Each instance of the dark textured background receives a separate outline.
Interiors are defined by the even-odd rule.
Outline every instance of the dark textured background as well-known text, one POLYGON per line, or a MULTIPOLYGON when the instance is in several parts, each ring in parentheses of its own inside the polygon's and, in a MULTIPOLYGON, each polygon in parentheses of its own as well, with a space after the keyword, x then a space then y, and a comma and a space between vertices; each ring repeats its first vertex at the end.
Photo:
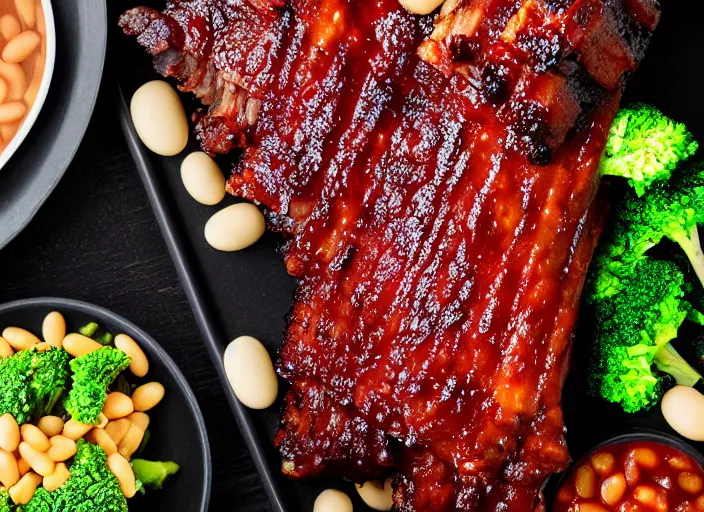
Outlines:
POLYGON ((129 155, 117 119, 114 86, 106 79, 88 132, 72 165, 55 191, 26 230, 0 252, 0 302, 45 295, 60 296, 87 301, 108 308, 132 321, 150 333, 170 354, 182 370, 197 396, 206 421, 212 451, 214 476, 210 511, 269 511, 268 503, 205 349, 163 241, 141 182, 129 155))

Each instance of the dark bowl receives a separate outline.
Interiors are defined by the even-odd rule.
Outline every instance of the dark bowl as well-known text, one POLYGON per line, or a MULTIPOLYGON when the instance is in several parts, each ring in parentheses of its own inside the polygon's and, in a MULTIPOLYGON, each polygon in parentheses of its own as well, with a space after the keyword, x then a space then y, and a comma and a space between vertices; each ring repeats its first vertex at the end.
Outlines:
POLYGON ((647 429, 635 428, 630 431, 610 438, 594 446, 574 460, 570 466, 565 472, 553 475, 547 479, 543 491, 550 511, 551 504, 564 481, 574 467, 593 454, 604 447, 618 445, 633 442, 646 441, 665 445, 676 449, 691 457, 700 467, 704 468, 704 454, 703 454, 681 438, 658 431, 647 429))
MULTIPOLYGON (((168 480, 163 490, 148 491, 145 496, 137 496, 129 502, 130 512, 143 512, 159 510, 186 512, 205 512, 208 508, 211 485, 211 459, 205 424, 194 394, 183 375, 169 355, 145 332, 127 320, 103 308, 83 302, 59 298, 36 298, 0 304, 0 331, 8 326, 22 327, 40 335, 43 318, 51 311, 60 311, 66 319, 68 332, 73 332, 90 321, 98 322, 101 327, 115 334, 124 333, 135 339, 145 352, 150 362, 150 370, 144 381, 159 381, 166 387, 166 395, 162 402, 150 412, 150 438, 141 457, 152 460, 173 460, 182 467, 177 475, 168 480)), ((129 380, 139 385, 141 380, 134 378, 129 380)))

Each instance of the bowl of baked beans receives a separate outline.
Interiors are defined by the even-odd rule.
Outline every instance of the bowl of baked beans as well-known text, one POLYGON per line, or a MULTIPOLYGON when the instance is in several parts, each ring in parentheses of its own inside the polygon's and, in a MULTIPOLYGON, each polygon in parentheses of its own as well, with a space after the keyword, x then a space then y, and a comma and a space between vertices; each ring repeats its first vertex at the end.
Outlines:
POLYGON ((47 96, 54 68, 56 43, 53 13, 50 0, 0 0, 0 168, 2 168, 26 138, 37 118, 47 96))
POLYGON ((552 500, 550 511, 555 512, 639 512, 643 511, 668 512, 704 512, 704 472, 700 453, 680 439, 657 432, 638 432, 619 436, 599 445, 575 464, 563 477, 552 500))

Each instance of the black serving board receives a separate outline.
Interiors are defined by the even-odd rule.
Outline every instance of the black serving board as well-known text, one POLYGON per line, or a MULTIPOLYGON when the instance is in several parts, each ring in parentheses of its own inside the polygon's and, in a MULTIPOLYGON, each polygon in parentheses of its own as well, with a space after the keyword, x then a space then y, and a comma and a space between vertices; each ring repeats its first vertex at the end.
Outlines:
MULTIPOLYGON (((236 401, 222 370, 222 355, 227 342, 241 335, 252 335, 261 340, 275 359, 283 336, 286 315, 292 304, 294 281, 286 272, 278 249, 283 239, 269 232, 254 246, 236 253, 223 253, 210 248, 204 239, 203 226, 213 213, 237 200, 228 196, 219 206, 207 207, 196 203, 185 191, 180 178, 180 164, 186 154, 199 148, 194 138, 181 156, 160 157, 149 152, 137 139, 129 115, 128 104, 134 90, 143 83, 159 77, 153 71, 150 60, 132 38, 124 37, 116 25, 119 14, 140 0, 111 0, 110 5, 109 61, 117 73, 119 106, 123 130, 202 333, 246 441, 275 511, 311 511, 315 497, 323 488, 336 487, 345 491, 355 500, 355 510, 367 510, 350 483, 337 480, 290 482, 279 475, 280 460, 271 443, 278 424, 279 408, 275 406, 265 411, 249 411, 236 401)), ((701 66, 704 49, 704 35, 690 0, 670 0, 663 8, 663 18, 645 62, 630 83, 625 102, 646 101, 654 104, 671 116, 686 123, 698 139, 704 143, 704 90, 701 66)), ((657 408, 642 414, 626 415, 617 407, 584 395, 579 379, 580 370, 584 368, 584 344, 577 331, 572 373, 566 384, 563 396, 568 442, 573 459, 578 459, 596 445, 613 436, 645 428, 673 435, 657 408)), ((185 94, 183 100, 188 112, 197 107, 193 99, 185 94)), ((163 9, 164 0, 149 0, 144 4, 163 9)), ((219 160, 224 171, 229 167, 228 158, 219 160)), ((694 448, 704 453, 704 444, 699 443, 694 448)))

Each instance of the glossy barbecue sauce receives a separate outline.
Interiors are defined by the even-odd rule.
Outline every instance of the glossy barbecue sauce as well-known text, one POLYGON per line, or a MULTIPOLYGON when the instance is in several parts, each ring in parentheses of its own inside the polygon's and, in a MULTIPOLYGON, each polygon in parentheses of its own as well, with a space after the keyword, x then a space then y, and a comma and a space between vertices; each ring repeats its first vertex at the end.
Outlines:
POLYGON ((704 471, 690 456, 670 446, 652 442, 631 442, 604 447, 576 465, 560 488, 551 508, 551 512, 649 512, 704 512, 704 471))

